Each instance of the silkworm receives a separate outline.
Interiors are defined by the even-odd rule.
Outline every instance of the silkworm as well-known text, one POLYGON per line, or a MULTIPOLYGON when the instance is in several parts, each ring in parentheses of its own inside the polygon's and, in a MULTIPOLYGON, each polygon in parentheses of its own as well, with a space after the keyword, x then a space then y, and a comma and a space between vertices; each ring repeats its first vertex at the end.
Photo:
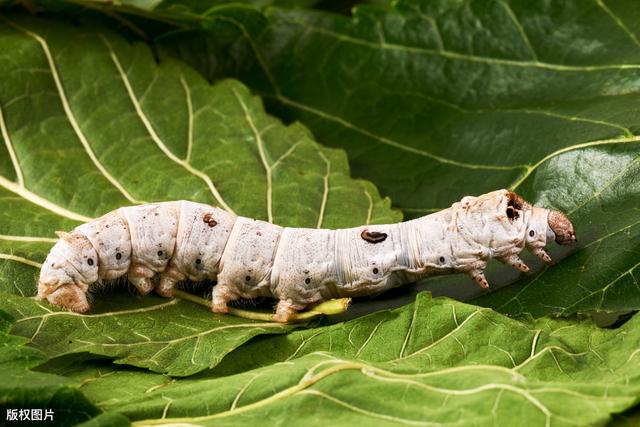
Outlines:
POLYGON ((497 259, 523 272, 530 271, 518 254, 525 248, 546 262, 552 262, 544 247, 549 239, 561 245, 571 244, 576 241, 574 226, 563 213, 533 206, 514 193, 506 190, 500 190, 476 197, 467 196, 447 209, 416 219, 396 224, 371 225, 337 230, 282 227, 271 223, 234 215, 212 206, 186 201, 167 202, 120 208, 69 232, 58 232, 59 239, 44 262, 38 284, 38 297, 58 306, 77 312, 85 312, 91 309, 87 297, 90 285, 124 276, 144 295, 153 290, 165 297, 171 297, 175 283, 185 280, 200 281, 207 279, 218 281, 212 292, 212 311, 220 313, 228 312, 228 302, 241 298, 273 297, 278 300, 275 318, 285 323, 298 311, 321 301, 338 297, 370 295, 432 275, 459 272, 465 273, 482 288, 490 287, 483 273, 490 259, 497 259))

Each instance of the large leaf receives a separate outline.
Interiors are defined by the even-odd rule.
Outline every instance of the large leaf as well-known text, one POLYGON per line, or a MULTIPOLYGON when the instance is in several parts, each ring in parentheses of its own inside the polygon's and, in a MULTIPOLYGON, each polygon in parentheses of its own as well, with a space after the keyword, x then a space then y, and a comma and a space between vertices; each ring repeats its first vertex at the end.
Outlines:
POLYGON ((174 380, 164 376, 133 370, 118 370, 99 362, 50 365, 51 370, 84 382, 83 392, 103 409, 122 413, 143 425, 181 422, 200 425, 263 425, 265 420, 286 424, 331 425, 440 425, 512 426, 516 415, 521 426, 603 425, 612 413, 621 411, 637 402, 640 389, 638 350, 640 335, 638 315, 618 330, 602 330, 585 321, 546 320, 527 325, 485 309, 442 298, 433 300, 423 292, 414 304, 398 310, 381 312, 338 325, 255 341, 235 351, 216 369, 191 378, 174 380))
MULTIPOLYGON (((257 60, 243 69, 233 70, 274 101, 274 107, 289 117, 304 118, 323 141, 346 148, 357 173, 373 177, 401 208, 417 213, 443 208, 463 195, 508 186, 533 193, 531 186, 537 180, 535 194, 549 204, 576 202, 562 207, 575 208, 594 194, 587 178, 566 167, 558 171, 559 160, 576 162, 576 156, 591 153, 619 154, 625 148, 637 151, 637 118, 625 108, 633 101, 633 83, 638 74, 634 59, 640 56, 632 25, 615 16, 617 7, 610 8, 602 2, 484 2, 483 7, 446 1, 399 1, 393 9, 365 6, 354 9, 354 19, 315 12, 274 8, 267 9, 268 29, 258 26, 255 19, 242 24, 240 10, 227 9, 203 17, 214 31, 229 20, 228 14, 251 40, 257 60), (553 185, 567 188, 581 183, 583 187, 572 197, 544 197, 553 185)), ((634 1, 619 1, 620 15, 633 16, 638 6, 634 1)), ((180 56, 202 62, 201 45, 195 44, 191 58, 186 42, 180 56)), ((167 36, 161 40, 168 45, 184 36, 179 32, 175 39, 167 36)), ((582 175, 590 175, 596 165, 584 165, 582 175)), ((597 177, 600 183, 606 183, 607 173, 597 177)), ((219 61, 217 56, 209 55, 209 61, 219 61)))
POLYGON ((287 127, 265 114, 259 101, 240 83, 228 80, 212 86, 184 64, 170 60, 157 64, 146 45, 130 45, 113 33, 56 21, 12 15, 0 17, 0 177, 0 277, 1 307, 17 318, 15 332, 26 336, 50 357, 82 351, 116 357, 118 361, 183 376, 213 366, 228 352, 257 334, 286 332, 289 328, 216 315, 190 303, 107 293, 99 295, 94 314, 86 316, 63 312, 28 297, 35 295, 38 268, 52 244, 54 230, 64 230, 123 205, 152 201, 186 199, 217 204, 236 213, 288 225, 319 227, 349 226, 365 222, 386 222, 401 219, 370 183, 351 179, 344 153, 318 146, 300 124, 287 127))
MULTIPOLYGON (((8 17, 21 28, 0 23, 0 81, 1 136, 9 149, 0 158, 5 213, 0 213, 0 258, 1 306, 19 317, 13 331, 32 338, 34 345, 58 358, 37 369, 71 377, 90 400, 106 412, 86 425, 113 425, 124 421, 121 414, 145 424, 184 422, 207 425, 238 425, 276 423, 321 425, 398 424, 512 425, 515 418, 522 425, 603 425, 611 414, 634 406, 640 397, 638 315, 616 330, 599 330, 587 320, 540 320, 522 323, 482 308, 421 295, 413 305, 327 327, 276 335, 265 334, 237 347, 255 333, 286 332, 282 327, 261 331, 257 325, 236 328, 233 318, 219 317, 183 302, 115 293, 100 293, 91 316, 63 313, 31 299, 38 266, 52 243, 51 227, 66 228, 111 209, 124 194, 149 200, 165 200, 161 193, 216 202, 207 178, 229 206, 240 213, 297 225, 348 225, 362 221, 390 221, 398 219, 370 184, 349 180, 343 156, 314 144, 302 127, 286 128, 267 116, 239 83, 227 81, 210 87, 185 66, 167 59, 156 65, 143 45, 130 46, 109 32, 16 16, 8 17), (269 205, 266 174, 238 189, 236 161, 250 171, 267 169, 258 147, 262 144, 268 164, 283 155, 295 163, 281 162, 271 171, 272 197, 279 185, 290 185, 282 195, 301 204, 290 212, 287 203, 269 205), (87 351, 164 373, 187 375, 217 365, 186 379, 113 364, 109 359, 90 361, 87 351), (193 154, 213 152, 198 165, 175 162, 190 151, 186 136, 193 154), (344 192, 332 207, 336 170, 342 179, 337 184, 344 192), (166 165, 190 166, 203 174, 182 174, 166 165), (97 101, 87 94, 106 94, 115 98, 97 101), (303 168, 322 180, 295 174, 303 168), (209 118, 214 107, 225 119, 209 118), (207 123, 202 129, 195 125, 201 116, 207 123), (287 179, 278 182, 282 169, 288 172, 287 179), (340 202, 354 210, 341 212, 340 202), (134 151, 126 144, 131 134, 134 151), (117 169, 124 157, 126 170, 117 169), (229 153, 230 147, 247 149, 229 153)), ((262 17, 249 9, 222 8, 198 24, 215 33, 219 22, 227 33, 220 43, 231 41, 235 57, 278 41, 271 28, 261 36, 262 17)), ((614 242, 600 233, 588 249, 609 240, 610 266, 622 247, 637 247, 637 242, 614 242)), ((637 209, 631 197, 612 220, 625 226, 629 210, 637 209)), ((215 72, 252 63, 246 59, 221 63, 210 69, 215 72)), ((615 296, 607 295, 606 304, 618 303, 633 296, 628 292, 615 296)), ((541 273, 541 278, 570 264, 571 257, 556 268, 541 273)), ((16 390, 22 392, 32 384, 28 377, 16 390)), ((602 209, 615 208, 616 195, 602 209)), ((459 284, 457 277, 440 283, 459 284)))
POLYGON ((157 297, 136 298, 129 294, 102 294, 107 301, 98 300, 96 310, 103 313, 83 315, 52 309, 41 304, 21 297, 5 295, 3 307, 18 319, 12 332, 29 338, 31 344, 42 351, 50 358, 72 353, 87 352, 114 357, 117 363, 124 363, 178 376, 190 375, 217 364, 227 353, 256 335, 287 332, 293 328, 272 322, 257 322, 230 316, 215 315, 206 308, 175 299, 167 301, 157 297), (128 306, 134 306, 129 309, 122 309, 128 306))
MULTIPOLYGON (((635 109, 640 79, 640 5, 633 0, 612 2, 552 1, 516 1, 458 2, 453 1, 398 1, 390 8, 363 6, 355 9, 353 18, 310 11, 268 8, 266 24, 244 9, 224 8, 199 17, 197 26, 205 31, 178 31, 158 38, 160 52, 185 59, 211 78, 235 74, 269 100, 272 110, 284 118, 305 122, 323 143, 347 149, 355 174, 371 179, 411 217, 446 207, 463 196, 505 187, 516 190, 533 203, 567 212, 578 228, 579 247, 557 267, 545 268, 529 258, 535 273, 517 285, 478 301, 507 313, 566 314, 587 310, 620 311, 640 308, 640 294, 636 276, 640 261, 640 227, 638 211, 640 204, 640 121, 635 109)), ((511 283, 516 278, 504 269, 489 277, 492 283, 511 283)), ((456 281, 450 295, 469 294, 462 279, 456 281)), ((552 247, 554 259, 563 259, 568 253, 552 247)), ((143 9, 152 18, 154 9, 143 9)))
MULTIPOLYGON (((45 355, 39 351, 25 346, 28 341, 21 337, 9 335, 8 331, 11 325, 11 318, 4 313, 0 311, 0 371, 4 377, 0 387, 0 406, 7 411, 2 413, 3 420, 10 424, 20 420, 26 423, 33 422, 33 416, 32 409, 40 409, 40 420, 44 420, 53 425, 70 425, 89 420, 100 412, 95 406, 91 404, 77 388, 78 383, 68 378, 50 374, 31 371, 32 368, 46 361, 45 355)), ((114 417, 116 421, 122 418, 114 417)))

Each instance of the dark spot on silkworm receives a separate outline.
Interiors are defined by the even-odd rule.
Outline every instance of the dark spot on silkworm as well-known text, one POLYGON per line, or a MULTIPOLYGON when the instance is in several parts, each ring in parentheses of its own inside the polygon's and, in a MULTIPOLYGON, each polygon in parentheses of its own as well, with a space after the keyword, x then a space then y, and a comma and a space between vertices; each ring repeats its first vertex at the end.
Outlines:
POLYGON ((88 265, 93 266, 94 264, 94 262, 92 258, 89 258, 87 261, 88 265))
POLYGON ((387 234, 386 233, 378 232, 373 231, 371 232, 366 229, 364 230, 363 230, 361 234, 361 238, 366 241, 372 243, 379 243, 383 241, 387 238, 387 234))
POLYGON ((202 260, 201 262, 201 259, 196 259, 195 262, 197 264, 201 264, 202 260))
POLYGON ((304 274, 309 274, 309 270, 304 270, 304 274))
POLYGON ((157 212, 153 215, 158 216, 159 214, 157 212))
POLYGON ((373 274, 378 274, 379 270, 378 268, 373 268, 373 274))
POLYGON ((262 233, 259 231, 257 231, 256 234, 258 236, 262 236, 262 233))
POLYGON ((119 260, 122 258, 122 254, 118 252, 115 257, 118 261, 119 260))
POLYGON ((520 215, 519 211, 523 209, 523 208, 526 203, 520 196, 513 192, 508 192, 507 197, 508 198, 507 205, 506 216, 511 220, 518 219, 520 215))
POLYGON ((52 262, 51 267, 54 267, 55 264, 53 263, 52 262))
POLYGON ((529 235, 531 236, 529 237, 534 237, 535 233, 535 232, 534 230, 530 230, 529 235))
POLYGON ((518 210, 521 210, 526 203, 520 196, 515 193, 510 191, 507 195, 508 199, 508 205, 513 207, 518 210))
POLYGON ((213 218, 211 213, 206 213, 203 217, 203 222, 205 222, 209 227, 213 227, 217 225, 218 223, 213 218))
POLYGON ((105 224, 105 228, 109 228, 109 227, 108 223, 106 226, 105 224))
POLYGON ((163 251, 158 251, 157 254, 159 257, 163 256, 163 251))
POLYGON ((306 278, 305 280, 305 284, 310 284, 311 280, 310 278, 306 278))
POLYGON ((245 281, 249 282, 251 280, 251 276, 246 276, 245 279, 245 281))
POLYGON ((445 259, 442 255, 439 259, 440 263, 444 263, 445 261, 445 259))

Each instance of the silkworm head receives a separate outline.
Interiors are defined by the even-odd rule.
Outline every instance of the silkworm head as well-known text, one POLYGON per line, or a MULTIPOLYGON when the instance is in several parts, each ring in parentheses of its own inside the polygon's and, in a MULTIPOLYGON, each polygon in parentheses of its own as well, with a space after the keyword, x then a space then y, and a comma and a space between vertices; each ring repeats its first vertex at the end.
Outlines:
POLYGON ((79 313, 85 313, 90 309, 90 305, 87 299, 86 290, 83 290, 80 286, 73 284, 69 284, 59 287, 48 296, 47 299, 51 304, 79 313))
POLYGON ((59 232, 60 239, 54 246, 45 261, 41 270, 38 285, 38 298, 46 298, 53 304, 74 310, 85 307, 86 299, 84 292, 88 289, 88 285, 98 280, 98 257, 95 250, 87 238, 83 234, 59 232), (82 294, 82 299, 78 296, 82 294))
POLYGON ((556 243, 563 245, 571 245, 577 241, 575 230, 573 225, 566 215, 559 211, 550 211, 548 218, 548 223, 549 227, 554 234, 556 243))

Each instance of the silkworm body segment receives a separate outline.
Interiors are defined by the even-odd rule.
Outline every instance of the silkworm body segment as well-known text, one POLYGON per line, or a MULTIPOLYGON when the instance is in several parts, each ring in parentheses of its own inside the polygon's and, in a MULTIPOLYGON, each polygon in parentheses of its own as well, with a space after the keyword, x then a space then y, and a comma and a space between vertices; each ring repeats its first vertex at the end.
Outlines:
POLYGON ((488 262, 494 258, 525 272, 529 269, 517 255, 525 248, 548 263, 552 261, 544 249, 548 239, 567 245, 575 241, 574 227, 564 214, 530 205, 514 193, 504 189, 476 197, 466 197, 445 210, 413 220, 396 224, 371 225, 335 230, 282 227, 267 222, 237 216, 212 206, 186 201, 168 202, 121 208, 75 229, 71 233, 59 232, 60 240, 55 244, 42 267, 38 287, 38 296, 56 305, 78 312, 86 312, 91 308, 86 295, 92 283, 126 276, 142 295, 154 289, 162 296, 170 297, 175 283, 188 279, 193 281, 218 280, 212 295, 212 310, 226 313, 228 303, 235 299, 269 296, 277 299, 276 319, 286 321, 298 310, 330 298, 376 294, 386 290, 430 275, 463 271, 484 289, 489 286, 483 272, 488 262))

